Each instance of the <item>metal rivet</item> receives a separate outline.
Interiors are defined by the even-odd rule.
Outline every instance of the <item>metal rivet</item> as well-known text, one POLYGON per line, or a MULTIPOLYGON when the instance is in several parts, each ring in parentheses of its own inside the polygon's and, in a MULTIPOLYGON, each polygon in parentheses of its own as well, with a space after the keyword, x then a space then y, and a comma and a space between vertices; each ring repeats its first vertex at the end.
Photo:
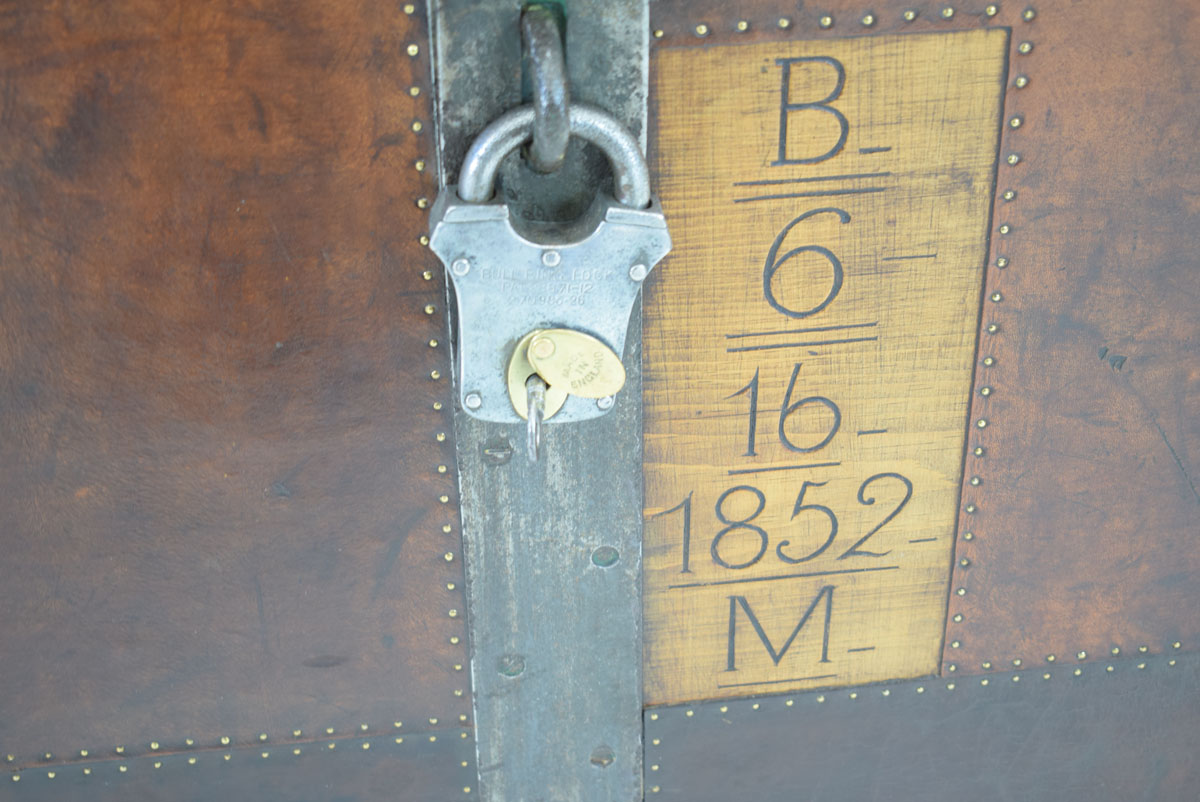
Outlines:
POLYGON ((432 315, 436 311, 436 307, 431 304, 427 304, 423 309, 424 313, 428 315, 432 315))
MULTIPOLYGON (((777 22, 777 26, 781 29, 785 30, 791 27, 791 19, 786 17, 780 17, 777 22)), ((822 19, 822 27, 829 27, 832 23, 832 19, 827 17, 822 19), (829 19, 829 25, 824 24, 824 19, 829 19)))
POLYGON ((1014 80, 1014 86, 1019 89, 1024 88, 1028 85, 1029 81, 1028 77, 1024 75, 1018 75, 1014 80))
POLYGON ((482 406, 482 396, 477 392, 472 392, 467 394, 464 400, 464 406, 469 409, 476 410, 482 406))
POLYGON ((606 745, 600 745, 593 750, 590 756, 590 762, 598 767, 605 768, 612 764, 615 759, 615 754, 613 750, 606 745))
POLYGON ((548 250, 542 253, 541 260, 544 266, 551 267, 557 267, 561 262, 561 254, 556 250, 548 250))
POLYGON ((817 703, 824 703, 826 699, 824 695, 818 695, 816 699, 817 703))
POLYGON ((834 24, 834 20, 832 16, 827 15, 821 17, 818 22, 819 26, 824 29, 831 28, 834 24))
POLYGON ((962 558, 959 562, 960 566, 965 568, 971 565, 969 558, 962 558))
POLYGON ((1056 658, 1055 654, 1050 654, 1046 656, 1046 661, 1051 663, 1055 662, 1056 658))
POLYGON ((616 564, 619 559, 619 553, 615 548, 608 546, 601 546, 593 551, 591 557, 591 562, 598 567, 607 568, 616 564))
POLYGON ((654 721, 658 720, 660 714, 656 713, 651 713, 650 718, 654 721))
POLYGON ((653 34, 654 38, 662 38, 664 35, 664 31, 660 29, 654 29, 653 34))
POLYGON ((336 743, 330 742, 332 743, 327 744, 327 749, 332 750, 336 749, 336 743))
POLYGON ((951 673, 955 673, 957 670, 957 665, 955 664, 949 664, 947 667, 947 671, 951 673))
POLYGON ((1044 673, 1043 672, 1042 679, 1047 680, 1051 679, 1051 674, 1048 672, 1044 673))
POLYGON ((685 716, 691 718, 689 717, 694 717, 694 710, 690 710, 685 711, 685 716))
POLYGON ((871 14, 867 14, 862 17, 861 22, 863 26, 869 27, 874 25, 875 21, 875 17, 871 14))
MULTIPOLYGON (((972 486, 977 486, 981 485, 981 478, 977 476, 972 476, 968 483, 972 486)), ((983 389, 988 389, 987 387, 983 389)))
POLYGON ((985 678, 979 681, 981 686, 985 686, 989 685, 989 679, 985 678))
POLYGON ((997 363, 994 357, 989 356, 982 359, 982 364, 989 367, 993 366, 997 363))
POLYGON ((419 54, 420 50, 418 45, 414 43, 408 45, 406 49, 408 54, 408 55, 416 57, 419 54))
POLYGON ((128 772, 127 771, 127 766, 123 765, 119 765, 118 770, 122 773, 128 772))
POLYGON ((1027 7, 1022 13, 1022 19, 1027 22, 1032 21, 1036 16, 1036 10, 1032 7, 1027 7))
POLYGON ((524 672, 526 665, 523 656, 516 654, 507 654, 500 656, 497 660, 497 672, 503 676, 513 678, 519 676, 524 672))
POLYGON ((1139 654, 1140 653, 1147 653, 1148 649, 1148 647, 1143 645, 1138 647, 1139 654))
POLYGON ((1016 153, 1010 153, 1006 158, 1006 162, 1011 166, 1017 165, 1020 161, 1020 155, 1016 153))
POLYGON ((92 770, 89 766, 88 768, 84 768, 83 773, 90 776, 92 772, 92 770))
POLYGON ((57 776, 55 771, 48 771, 46 776, 50 779, 54 779, 57 776))
POLYGON ((428 270, 423 270, 422 275, 423 279, 428 281, 433 279, 434 275, 432 271, 428 270))
POLYGON ((999 11, 998 5, 991 4, 985 7, 985 14, 989 17, 993 17, 997 15, 999 11))
POLYGON ((453 552, 448 552, 444 554, 444 560, 447 562, 451 562, 454 560, 454 556, 453 552))
POLYGON ((962 614, 957 614, 953 617, 953 621, 956 623, 960 623, 962 622, 964 618, 962 614))
POLYGON ((740 32, 745 32, 749 29, 749 25, 748 21, 744 20, 740 20, 735 24, 735 29, 740 32))
POLYGON ((998 324, 993 324, 988 325, 985 330, 989 334, 994 334, 998 332, 999 328, 998 324))
POLYGON ((969 541, 973 540, 975 536, 974 536, 973 532, 968 531, 963 534, 963 539, 969 541))
POLYGON ((452 591, 456 589, 456 584, 452 582, 448 582, 450 583, 447 583, 446 587, 448 591, 452 591))
POLYGON ((444 465, 438 465, 436 470, 440 474, 445 474, 448 470, 448 466, 444 465))
POLYGON ((969 514, 974 514, 977 510, 977 506, 973 504, 966 504, 965 511, 969 514))
POLYGON ((151 750, 156 750, 160 748, 160 744, 156 741, 152 741, 149 746, 151 750))
POLYGON ((696 35, 702 37, 709 35, 709 28, 707 24, 701 23, 696 25, 694 30, 696 35))
POLYGON ((364 750, 369 750, 371 745, 369 742, 364 742, 360 747, 364 750))
POLYGON ((425 209, 428 207, 429 203, 428 199, 424 197, 416 199, 416 204, 417 208, 421 209, 425 209))
POLYGON ((1002 223, 998 229, 1000 234, 1005 235, 1009 234, 1012 230, 1011 225, 1007 223, 1002 223))
POLYGON ((956 640, 951 642, 951 648, 956 649, 960 648, 961 646, 961 642, 956 640))
POLYGON ((1086 659, 1087 655, 1086 651, 1079 651, 1076 656, 1078 660, 1082 660, 1086 659))
POLYGON ((1019 658, 1012 660, 1012 664, 1016 667, 1020 667, 1022 665, 1023 661, 1019 658))
POLYGON ((419 96, 421 91, 419 86, 414 85, 409 88, 409 92, 410 96, 415 97, 419 96))
POLYGON ((1075 677, 1081 676, 1083 672, 1081 668, 1076 668, 1073 673, 1075 677))
POLYGON ((857 692, 851 692, 848 697, 852 700, 857 700, 858 696, 857 692))
POLYGON ((1019 682, 1020 680, 1020 675, 1015 675, 1011 678, 1013 682, 1019 682))
POLYGON ((1012 128, 1019 128, 1023 123, 1023 118, 1018 115, 1013 117, 1009 121, 1009 126, 1012 128))
POLYGON ((414 163, 415 169, 419 172, 423 172, 426 168, 426 163, 424 159, 419 159, 414 163))
POLYGON ((1110 673, 1114 672, 1114 666, 1110 665, 1106 665, 1106 671, 1110 673))
POLYGON ((645 279, 648 273, 646 265, 642 264, 634 264, 629 270, 629 275, 632 280, 637 281, 641 281, 645 279))
POLYGON ((609 410, 614 404, 614 400, 613 396, 606 396, 596 400, 596 406, 601 410, 609 410))
POLYGON ((428 342, 428 346, 432 348, 437 348, 440 342, 436 339, 430 339, 428 342))
MULTIPOLYGON (((985 397, 990 396, 992 392, 992 387, 985 386, 979 389, 980 394, 985 397)), ((973 481, 972 484, 978 484, 978 482, 973 481)))
POLYGON ((114 751, 118 754, 123 754, 125 751, 125 747, 121 746, 117 746, 114 751))
POLYGON ((966 595, 966 589, 962 587, 961 587, 956 590, 956 594, 961 597, 966 595))
POLYGON ((446 438, 445 432, 438 432, 435 436, 436 442, 445 442, 446 438))
POLYGON ((1028 41, 1024 41, 1019 44, 1017 49, 1019 53, 1023 54, 1027 54, 1031 52, 1033 48, 1033 43, 1028 41))
POLYGON ((1145 668, 1147 663, 1143 662, 1139 662, 1136 667, 1140 670, 1145 668))
POLYGON ((456 618, 458 615, 458 610, 456 609, 450 609, 448 612, 448 616, 452 618, 456 618))
POLYGON ((1011 201, 1015 199, 1017 195, 1016 191, 1010 189, 1003 192, 1002 199, 1006 201, 1011 201))
POLYGON ((884 689, 881 691, 881 695, 887 697, 888 695, 889 697, 891 692, 890 689, 884 689))
POLYGON ((947 6, 941 9, 941 14, 942 18, 948 20, 953 18, 955 12, 953 7, 947 6))
POLYGON ((656 785, 651 787, 651 789, 650 789, 652 793, 659 793, 661 789, 659 788, 661 787, 656 785))
POLYGON ((951 682, 952 683, 947 683, 946 687, 948 691, 953 691, 956 687, 955 683, 951 682))
POLYGON ((992 302, 998 303, 1003 300, 1003 295, 999 292, 993 292, 989 297, 992 302))
POLYGON ((794 704, 794 700, 790 699, 789 699, 785 701, 785 706, 792 707, 794 704))
POLYGON ((332 727, 327 727, 325 731, 327 735, 332 735, 335 733, 335 729, 332 727))
POLYGON ((1111 654, 1115 656, 1120 654, 1120 648, 1114 646, 1110 651, 1111 654))
POLYGON ((418 239, 419 243, 423 246, 428 246, 430 242, 429 238, 425 235, 421 235, 418 239))
POLYGON ((465 258, 454 259, 452 263, 451 268, 452 273, 457 276, 464 276, 468 274, 471 268, 471 264, 469 260, 465 258))
POLYGON ((422 121, 418 120, 414 120, 411 125, 412 132, 418 133, 423 130, 423 125, 422 121))
POLYGON ((920 694, 924 694, 925 690, 924 686, 918 686, 916 689, 916 693, 920 694))
POLYGON ((435 369, 430 372, 431 379, 435 380, 439 380, 442 374, 439 370, 435 369))
POLYGON ((230 738, 227 736, 221 736, 220 741, 221 745, 229 745, 230 743, 230 738))
POLYGON ((1180 649, 1182 644, 1178 641, 1177 641, 1172 644, 1172 648, 1176 649, 1180 649))
POLYGON ((720 712, 724 713, 728 712, 728 706, 726 705, 722 705, 719 709, 720 712))
POLYGON ((918 16, 918 12, 914 9, 906 9, 902 15, 903 19, 907 22, 911 22, 915 20, 918 16))
POLYGON ((981 446, 976 446, 973 450, 974 456, 978 457, 982 457, 986 455, 986 450, 981 446))
POLYGON ((452 527, 448 524, 442 526, 442 529, 443 533, 450 534, 452 531, 452 527))
POLYGON ((1169 660, 1168 661, 1168 666, 1173 667, 1178 663, 1175 659, 1171 659, 1169 660))
POLYGON ((403 10, 406 15, 411 15, 415 13, 415 4, 404 4, 403 10))
POLYGON ((651 743, 655 746, 659 746, 661 743, 661 739, 659 738, 654 738, 651 743))
POLYGON ((992 664, 990 661, 986 661, 982 663, 982 668, 986 670, 988 670, 992 668, 992 664))

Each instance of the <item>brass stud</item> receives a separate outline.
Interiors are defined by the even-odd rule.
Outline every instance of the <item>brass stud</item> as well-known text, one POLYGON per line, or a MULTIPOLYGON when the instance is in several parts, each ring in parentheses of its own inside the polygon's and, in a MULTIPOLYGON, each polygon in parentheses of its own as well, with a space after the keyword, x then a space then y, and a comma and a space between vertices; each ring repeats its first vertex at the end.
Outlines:
POLYGON ((830 29, 834 24, 834 20, 832 16, 826 15, 820 18, 818 22, 819 26, 824 29, 830 29))
POLYGON ((1028 6, 1022 13, 1022 19, 1027 22, 1030 22, 1034 20, 1036 16, 1036 12, 1034 8, 1028 6))
POLYGON ((1004 191, 1002 195, 1002 199, 1007 202, 1014 200, 1018 194, 1013 190, 1009 189, 1004 191))
POLYGON ((363 724, 360 724, 360 730, 366 733, 369 729, 369 725, 365 723, 361 723, 363 724))
POLYGON ((657 713, 651 713, 650 718, 655 721, 659 719, 659 714, 657 713))
POLYGON ((656 785, 651 787, 651 789, 650 789, 652 793, 659 793, 661 789, 659 788, 661 787, 656 785))
POLYGON ((790 707, 794 706, 794 700, 790 699, 789 699, 785 701, 785 706, 790 707))
POLYGON ((739 32, 745 32, 749 29, 749 25, 748 21, 744 20, 740 20, 735 24, 735 29, 739 32))
POLYGON ((414 120, 411 125, 411 129, 414 133, 418 133, 423 130, 423 125, 422 121, 418 120, 414 120))
POLYGON ((447 562, 451 562, 454 560, 454 556, 453 552, 446 552, 444 555, 444 560, 447 562))
POLYGON ((685 716, 689 717, 689 718, 694 716, 694 711, 692 710, 688 710, 685 712, 685 716))
POLYGON ((660 29, 654 29, 653 34, 654 38, 659 39, 663 38, 664 34, 664 31, 660 29))
POLYGON ((653 764, 649 767, 651 771, 658 771, 661 767, 657 764, 653 764))
POLYGON ((403 10, 406 15, 411 15, 415 13, 415 4, 405 4, 403 10))
POLYGON ((224 761, 230 761, 231 759, 231 754, 227 754, 222 755, 224 761))
POLYGON ((436 742, 437 738, 438 737, 434 735, 430 735, 428 739, 430 743, 436 742))
POLYGON ((220 744, 226 746, 230 744, 230 738, 227 736, 223 736, 218 740, 220 740, 220 744))
POLYGON ((455 664, 453 667, 455 671, 462 671, 463 669, 463 665, 461 664, 455 664))
POLYGON ((1111 654, 1115 656, 1120 654, 1120 648, 1114 646, 1110 651, 1111 654))
POLYGON ((446 439, 446 434, 443 432, 438 432, 435 436, 436 442, 444 442, 446 439))
POLYGON ((258 739, 260 742, 264 742, 268 740, 268 735, 265 733, 261 733, 258 735, 258 739))
POLYGON ((1006 268, 1009 264, 1009 258, 1001 256, 997 258, 995 263, 998 268, 1002 269, 1006 268))
POLYGON ((415 43, 412 43, 407 46, 406 50, 409 56, 415 57, 419 54, 420 50, 419 46, 415 43))
POLYGON ((1082 660, 1086 659, 1087 655, 1086 651, 1085 651, 1080 650, 1076 655, 1077 659, 1082 660))
MULTIPOLYGON (((461 642, 459 636, 451 636, 449 642, 453 645, 457 645, 461 642)), ((456 695, 462 695, 457 693, 456 693, 456 695)))
POLYGON ((985 686, 989 685, 989 679, 985 678, 980 680, 980 684, 981 686, 985 686))
POLYGON ((985 7, 985 14, 989 17, 993 17, 997 15, 999 11, 998 5, 991 4, 985 7))
POLYGON ((999 292, 993 292, 989 297, 992 302, 998 303, 1003 300, 1003 295, 999 292))
POLYGON ((1011 166, 1015 166, 1020 162, 1020 158, 1019 154, 1015 153, 1010 153, 1006 158, 1006 162, 1011 166))
POLYGON ((428 199, 424 197, 416 199, 416 204, 417 208, 421 209, 425 209, 428 207, 429 203, 428 199))
POLYGON ((908 9, 903 12, 902 17, 906 22, 911 22, 915 20, 918 16, 918 12, 914 9, 908 9))
POLYGON ((961 614, 957 614, 953 616, 953 621, 956 623, 961 623, 963 620, 963 615, 961 614))
POLYGON ((947 690, 951 691, 955 690, 956 686, 955 683, 951 682, 946 685, 947 690))
POLYGON ((999 328, 998 324, 993 323, 988 325, 985 330, 989 334, 994 334, 998 332, 999 328))
POLYGON ((13 774, 11 777, 12 782, 19 782, 21 778, 21 774, 13 774))
POLYGON ((1148 647, 1143 645, 1138 647, 1139 654, 1140 653, 1147 653, 1148 649, 1148 647))
POLYGON ((951 673, 953 673, 957 671, 957 665, 955 664, 949 664, 947 667, 947 671, 951 673))
POLYGON ((652 745, 657 746, 661 745, 661 739, 659 738, 655 738, 653 739, 652 740, 652 745))
POLYGON ((405 738, 401 737, 397 737, 394 739, 394 743, 399 744, 403 744, 405 738))
POLYGON ((439 497, 439 502, 445 504, 449 502, 451 498, 447 495, 442 495, 440 496, 439 497))
POLYGON ((264 759, 268 759, 270 755, 271 754, 267 751, 263 751, 262 753, 261 751, 261 758, 264 759))
POLYGON ((918 686, 916 689, 916 693, 920 694, 924 694, 925 690, 924 686, 918 686))
POLYGON ((447 472, 448 468, 445 464, 437 466, 437 472, 440 474, 444 474, 447 472))
POLYGON ((724 713, 728 712, 728 706, 724 705, 722 705, 719 709, 720 712, 724 713))
POLYGON ((1028 85, 1029 81, 1028 77, 1024 75, 1018 75, 1014 80, 1014 86, 1019 89, 1024 88, 1028 85))
POLYGON ((302 730, 298 729, 296 729, 292 731, 293 738, 294 737, 298 738, 302 736, 302 730))
MULTIPOLYGON (((992 387, 985 386, 980 389, 980 394, 985 397, 990 396, 992 392, 992 387)), ((976 476, 971 483, 976 485, 979 484, 976 476)))
POLYGON ((956 594, 961 597, 966 595, 966 589, 963 587, 961 587, 956 590, 956 594))
POLYGON ((293 755, 299 756, 300 755, 302 751, 300 747, 295 747, 292 751, 293 755))
POLYGON ((427 281, 432 280, 434 276, 433 272, 429 270, 423 270, 422 275, 423 279, 427 281))
POLYGON ((458 610, 456 609, 450 609, 448 612, 449 617, 454 618, 458 617, 458 610))
MULTIPOLYGON (((88 749, 80 749, 79 752, 80 758, 84 758, 88 757, 89 753, 88 749)), ((12 760, 12 756, 8 756, 7 758, 10 762, 12 760)))
POLYGON ((999 226, 998 230, 1000 234, 1005 235, 1011 233, 1012 229, 1010 224, 1004 223, 999 226))
POLYGON ((966 504, 965 511, 969 514, 974 514, 977 510, 977 506, 973 504, 966 504))
POLYGON ((989 367, 993 366, 997 363, 994 357, 988 356, 983 359, 982 362, 983 365, 989 367))
POLYGON ((1140 670, 1144 669, 1146 667, 1146 663, 1144 662, 1139 662, 1136 667, 1140 670))
POLYGON ((890 689, 884 689, 881 691, 881 695, 887 697, 888 695, 889 697, 891 692, 890 689))
POLYGON ((941 14, 942 18, 948 20, 952 19, 955 12, 954 8, 950 6, 942 7, 941 14))
POLYGON ((959 565, 964 568, 969 567, 971 564, 969 558, 963 558, 959 560, 959 565))
POLYGON ((700 37, 708 36, 709 32, 709 28, 707 24, 701 23, 695 26, 695 34, 700 37))
POLYGON ((1178 660, 1174 659, 1170 659, 1169 661, 1168 659, 1168 666, 1172 667, 1176 666, 1178 660))
POLYGON ((870 27, 874 25, 875 21, 874 15, 870 14, 865 14, 861 19, 862 25, 866 27, 870 27))
POLYGON ((432 348, 437 348, 440 342, 436 339, 430 339, 428 342, 428 346, 432 348))
POLYGON ((1017 49, 1020 54, 1028 54, 1033 51, 1033 46, 1032 42, 1024 41, 1018 45, 1017 49))
POLYGON ((50 779, 54 779, 57 776, 55 771, 48 771, 46 776, 50 779))
POLYGON ((1009 126, 1014 129, 1019 128, 1023 123, 1023 118, 1019 115, 1017 115, 1012 117, 1009 121, 1009 126))
POLYGON ((1019 682, 1020 680, 1020 675, 1013 675, 1012 680, 1014 682, 1019 682))
POLYGON ((327 727, 325 731, 327 735, 332 735, 335 733, 335 729, 332 727, 327 727))
POLYGON ((410 96, 415 97, 419 96, 421 91, 419 86, 414 85, 409 88, 409 92, 410 96))
POLYGON ((414 164, 415 169, 419 172, 423 172, 426 168, 426 162, 422 159, 418 159, 414 164))
POLYGON ((370 749, 370 743, 365 741, 362 745, 362 749, 365 751, 370 749))
POLYGON ((1172 648, 1176 649, 1180 649, 1182 645, 1180 641, 1175 641, 1177 642, 1172 643, 1172 648))
POLYGON ((470 794, 471 790, 471 786, 464 786, 463 789, 463 793, 466 794, 470 794))
POLYGON ((441 378, 441 372, 435 369, 431 371, 430 376, 432 380, 437 380, 441 378))
POLYGON ((1042 679, 1047 680, 1051 679, 1051 674, 1048 672, 1044 673, 1043 672, 1042 679))
POLYGON ((463 723, 465 723, 468 719, 467 715, 465 714, 461 714, 458 716, 458 720, 463 723))
POLYGON ((428 246, 430 241, 427 235, 421 235, 418 239, 419 243, 424 246, 428 246))
POLYGON ((1055 662, 1056 658, 1055 654, 1050 654, 1046 656, 1046 661, 1050 663, 1051 663, 1055 662))
POLYGON ((327 748, 330 750, 334 750, 336 747, 336 743, 332 742, 331 742, 327 744, 327 748))
POLYGON ((818 695, 816 699, 817 703, 824 703, 826 698, 824 695, 818 695))
MULTIPOLYGON (((979 486, 981 483, 981 478, 977 476, 972 476, 968 483, 972 486, 979 486)), ((989 388, 984 388, 982 389, 986 390, 989 388)))
POLYGON ((448 534, 452 532, 452 527, 448 524, 442 526, 442 532, 448 534))
POLYGON ((857 692, 851 692, 848 697, 852 700, 857 700, 858 696, 857 692))
POLYGON ((151 750, 156 750, 160 748, 160 744, 156 741, 152 741, 149 746, 151 750))
POLYGON ((160 769, 163 765, 161 761, 155 761, 152 766, 156 769, 160 769))
POLYGON ((968 531, 963 534, 963 540, 969 541, 973 540, 975 536, 974 536, 973 532, 968 531))
POLYGON ((990 670, 992 668, 992 664, 990 661, 986 661, 982 663, 982 668, 986 670, 990 670))
POLYGON ((114 751, 118 754, 124 754, 125 750, 125 746, 117 746, 114 751))
POLYGON ((1110 665, 1106 665, 1106 671, 1110 673, 1114 672, 1114 666, 1110 665))
MULTIPOLYGON (((780 29, 785 30, 789 29, 792 25, 790 18, 782 17, 777 20, 777 25, 780 29)), ((828 27, 833 24, 831 18, 822 18, 822 23, 823 23, 825 19, 830 19, 829 25, 822 25, 822 27, 828 27)))
POLYGON ((1023 661, 1019 658, 1012 660, 1012 664, 1016 667, 1020 667, 1022 665, 1023 661))
POLYGON ((446 584, 446 586, 448 591, 452 591, 456 589, 456 584, 452 582, 446 584))
POLYGON ((118 768, 119 772, 123 773, 127 772, 128 768, 126 765, 119 765, 118 768))
POLYGON ((436 307, 431 304, 427 304, 423 309, 424 313, 428 315, 432 315, 436 311, 436 307))
POLYGON ((986 450, 981 446, 976 446, 973 450, 974 456, 978 457, 982 457, 986 455, 986 450))
POLYGON ((1083 673, 1081 668, 1077 668, 1073 671, 1074 676, 1078 677, 1082 675, 1082 673, 1083 673))
POLYGON ((86 775, 90 776, 93 770, 89 767, 85 768, 84 767, 83 773, 86 775))
POLYGON ((961 646, 961 642, 957 640, 951 642, 951 648, 956 649, 960 648, 961 646))
POLYGON ((196 765, 197 761, 197 757, 192 756, 187 759, 187 763, 190 765, 196 765))

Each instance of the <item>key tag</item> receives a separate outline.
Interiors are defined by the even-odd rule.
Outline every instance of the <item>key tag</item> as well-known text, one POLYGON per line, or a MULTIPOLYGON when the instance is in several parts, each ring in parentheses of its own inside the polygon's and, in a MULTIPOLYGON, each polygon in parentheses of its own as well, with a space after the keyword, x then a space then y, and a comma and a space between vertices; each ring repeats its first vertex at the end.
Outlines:
POLYGON ((672 247, 660 206, 651 198, 648 169, 637 141, 606 111, 576 103, 569 108, 570 133, 597 145, 607 156, 612 166, 616 199, 601 193, 583 219, 562 225, 537 225, 536 231, 518 226, 506 204, 492 198, 495 175, 503 158, 531 137, 535 113, 530 105, 507 112, 482 131, 467 153, 457 186, 449 185, 439 194, 431 213, 431 247, 445 265, 456 294, 458 394, 464 412, 481 420, 506 423, 525 422, 528 378, 538 374, 545 382, 545 419, 557 422, 590 420, 612 409, 612 395, 624 385, 625 372, 621 362, 632 307, 645 277, 672 247), (534 354, 533 343, 545 343, 534 354))

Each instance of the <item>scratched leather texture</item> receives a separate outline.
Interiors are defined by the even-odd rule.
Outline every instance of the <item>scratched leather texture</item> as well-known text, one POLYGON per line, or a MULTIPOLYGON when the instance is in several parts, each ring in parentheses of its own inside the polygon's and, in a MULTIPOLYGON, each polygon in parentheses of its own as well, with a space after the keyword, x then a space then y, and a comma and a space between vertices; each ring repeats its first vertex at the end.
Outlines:
POLYGON ((1200 716, 1200 658, 1193 654, 1173 658, 1123 659, 1111 663, 1085 665, 1077 678, 1073 666, 1037 670, 911 682, 657 709, 646 717, 646 799, 709 802, 751 798, 759 802, 889 802, 893 800, 1000 802, 1192 802, 1200 779, 1200 758, 1195 747, 1196 722, 1200 716))
POLYGON ((431 156, 428 50, 423 3, 411 16, 391 2, 13 3, 0 16, 0 544, 0 749, 17 769, 43 756, 137 754, 229 739, 235 745, 305 733, 458 727, 470 712, 464 622, 449 611, 463 609, 447 354, 443 338, 441 281, 422 278, 437 262, 418 242, 426 221, 417 204, 436 184, 413 164, 431 156))
MULTIPOLYGON (((979 345, 942 669, 980 673, 984 663, 1038 665, 1083 651, 1090 660, 1143 646, 1150 652, 1200 646, 1200 421, 1200 375, 1194 365, 1200 341, 1200 275, 1194 255, 1200 247, 1200 153, 1194 137, 1200 126, 1200 7, 1187 0, 1068 3, 999 2, 996 16, 988 17, 985 3, 880 2, 865 4, 835 0, 812 6, 753 0, 730 5, 712 0, 660 0, 651 5, 652 27, 665 47, 1005 27, 1012 29, 1009 71, 989 262, 981 305, 979 345), (914 22, 902 18, 908 8, 918 11, 914 22)), ((652 109, 672 100, 652 96, 652 109)))

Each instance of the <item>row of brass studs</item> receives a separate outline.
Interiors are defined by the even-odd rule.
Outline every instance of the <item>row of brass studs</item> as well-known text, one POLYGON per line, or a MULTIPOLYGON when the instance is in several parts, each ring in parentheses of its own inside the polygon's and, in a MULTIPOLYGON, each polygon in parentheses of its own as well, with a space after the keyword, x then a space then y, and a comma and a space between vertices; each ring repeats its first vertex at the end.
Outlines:
MULTIPOLYGON (((947 22, 955 20, 957 10, 951 5, 942 5, 931 15, 947 22)), ((866 12, 858 16, 857 23, 863 28, 873 28, 880 19, 872 12, 866 12)), ((832 14, 825 14, 816 19, 816 24, 820 30, 829 30, 835 28, 836 20, 832 14)), ((696 37, 703 38, 713 33, 713 28, 706 22, 700 22, 692 25, 692 32, 696 37)), ((907 8, 899 16, 906 23, 912 23, 922 17, 922 12, 916 8, 907 8)), ((795 23, 791 17, 781 16, 774 21, 773 26, 783 31, 789 31, 795 23)), ((732 30, 741 33, 748 33, 752 28, 751 21, 739 18, 732 26, 732 30)), ((988 4, 984 10, 984 16, 989 19, 1000 14, 1000 4, 988 4)), ((1032 22, 1036 17, 1036 10, 1031 6, 1025 8, 1020 17, 1026 22, 1032 22)), ((655 28, 652 32, 654 39, 663 39, 666 35, 664 30, 655 28)))
MULTIPOLYGON (((971 404, 982 406, 995 394, 995 389, 986 376, 979 381, 979 394, 981 399, 971 404)), ((1003 252, 1003 244, 1013 231, 1013 226, 1003 219, 1003 213, 996 215, 1002 220, 996 230, 1000 238, 996 250, 1003 252)), ((1024 115, 1018 111, 1007 118, 1005 127, 1010 133, 1019 129, 1025 124, 1024 115)), ((1017 190, 1006 188, 999 192, 1000 203, 994 207, 1001 210, 1017 198, 1017 190)), ((973 565, 973 559, 956 549, 957 556, 955 573, 960 574, 973 565)), ((1015 70, 1016 74, 1010 85, 1012 90, 1025 89, 1029 83, 1029 76, 1019 70, 1015 70)), ((1002 162, 1010 168, 1015 168, 1023 162, 1019 152, 1009 149, 1002 162)), ((1034 44, 1026 39, 1015 46, 1016 56, 1023 56, 1032 53, 1034 44)), ((975 421, 974 429, 981 434, 991 422, 984 411, 975 421)), ((980 370, 995 368, 998 360, 988 353, 980 359, 980 370)), ((1000 333, 1000 324, 993 319, 984 328, 984 333, 990 337, 1000 333)), ((968 544, 976 538, 970 523, 963 526, 962 540, 968 544)), ((992 304, 1001 304, 1005 298, 1001 291, 994 289, 986 296, 992 304)), ((973 472, 967 482, 969 488, 981 487, 983 480, 979 472, 973 472)), ((977 460, 986 457, 986 448, 977 442, 970 452, 977 460)), ((1010 262, 1007 256, 997 255, 993 263, 998 270, 1006 269, 1010 262)), ((962 509, 966 516, 973 516, 978 510, 977 504, 969 499, 962 509)), ((1037 14, 1031 6, 1022 13, 1022 19, 1031 23, 1037 14)), ((959 598, 967 595, 967 586, 960 581, 954 591, 959 598)), ((964 622, 963 612, 956 612, 951 620, 955 625, 964 622)), ((950 649, 960 649, 963 645, 962 639, 949 640, 950 649)), ((953 674, 958 666, 951 662, 946 665, 946 671, 953 674)), ((981 342, 980 351, 986 354, 989 343, 981 342)), ((1014 665, 1020 666, 1022 661, 1018 657, 1014 665)), ((965 489, 964 497, 971 491, 965 489)), ((1005 106, 1009 102, 1006 95, 1005 106)))

